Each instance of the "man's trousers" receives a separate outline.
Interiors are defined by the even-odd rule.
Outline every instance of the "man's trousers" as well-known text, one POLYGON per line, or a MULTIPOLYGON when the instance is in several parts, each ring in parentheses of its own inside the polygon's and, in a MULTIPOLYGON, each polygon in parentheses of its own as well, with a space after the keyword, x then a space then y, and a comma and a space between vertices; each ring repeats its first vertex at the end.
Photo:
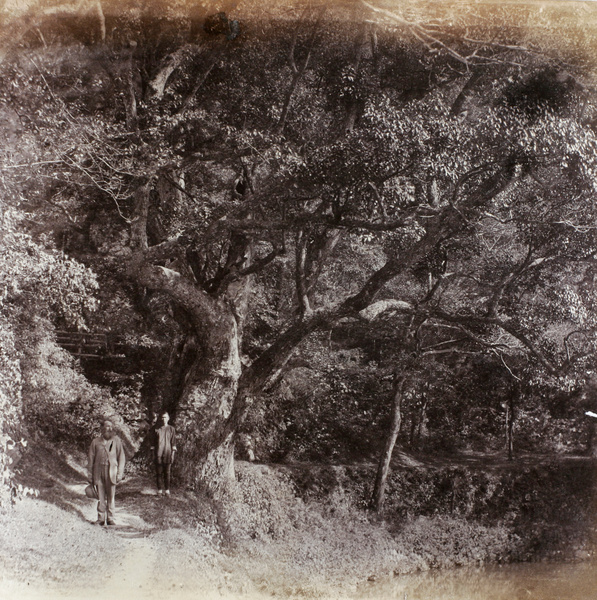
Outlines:
POLYGON ((102 472, 102 476, 97 484, 98 496, 98 520, 104 521, 107 513, 107 519, 111 521, 114 517, 115 499, 115 492, 116 486, 111 482, 109 472, 109 465, 107 465, 102 472))
POLYGON ((156 461, 156 468, 157 482, 158 490, 169 490, 170 486, 171 474, 171 463, 161 463, 156 461))

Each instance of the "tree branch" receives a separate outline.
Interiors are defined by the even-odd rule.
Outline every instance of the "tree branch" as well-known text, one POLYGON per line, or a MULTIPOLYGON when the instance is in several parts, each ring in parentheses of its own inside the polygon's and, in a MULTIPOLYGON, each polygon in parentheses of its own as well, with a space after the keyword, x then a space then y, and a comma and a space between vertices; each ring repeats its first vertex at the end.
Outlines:
POLYGON ((142 255, 136 255, 127 265, 127 274, 130 279, 142 286, 165 293, 188 312, 197 331, 203 331, 217 320, 218 314, 215 301, 202 289, 176 271, 160 266, 155 266, 143 260, 142 255))
POLYGON ((302 318, 309 315, 312 311, 307 290, 306 274, 307 252, 307 248, 309 240, 309 232, 302 230, 297 233, 296 239, 295 264, 295 281, 297 296, 299 307, 299 313, 302 318))
POLYGON ((213 69, 216 65, 218 61, 219 55, 214 55, 211 59, 206 70, 197 80, 190 93, 186 96, 176 114, 179 115, 183 114, 188 108, 194 98, 201 87, 205 82, 213 69))
MULTIPOLYGON (((434 249, 437 244, 459 231, 466 222, 459 210, 450 204, 434 212, 426 222, 426 232, 407 253, 390 258, 385 265, 373 273, 358 292, 328 309, 314 310, 290 325, 243 373, 239 381, 238 393, 227 426, 232 429, 244 411, 248 397, 262 388, 267 382, 268 378, 282 368, 300 342, 315 331, 328 328, 340 319, 349 316, 354 316, 369 306, 383 287, 390 281, 414 266, 434 249)), ((549 372, 553 373, 557 370, 528 339, 524 334, 515 330, 514 325, 494 319, 471 317, 467 321, 462 318, 446 314, 446 320, 452 322, 473 322, 498 325, 518 339, 533 353, 549 372)), ((495 182, 496 176, 490 177, 491 185, 485 180, 480 200, 486 202, 504 190, 504 184, 512 180, 513 174, 512 170, 506 169, 507 173, 500 173, 499 181, 495 182)), ((473 207, 479 205, 478 192, 473 195, 473 207)), ((480 170, 469 171, 469 177, 480 170)), ((431 317, 432 313, 423 313, 431 317)))
POLYGON ((186 47, 184 46, 166 57, 154 78, 149 83, 149 87, 153 92, 153 96, 156 98, 161 99, 164 93, 166 84, 171 75, 181 64, 186 54, 186 47))
POLYGON ((289 54, 289 62, 293 75, 289 89, 287 93, 280 117, 274 131, 278 135, 282 134, 287 118, 291 102, 299 82, 307 68, 310 60, 315 41, 316 36, 320 22, 326 9, 325 4, 320 11, 317 19, 313 27, 308 43, 308 50, 305 58, 300 68, 296 67, 295 52, 298 33, 298 28, 296 29, 291 46, 289 54))
MULTIPOLYGON (((351 230, 358 229, 378 232, 391 231, 413 225, 412 216, 387 222, 378 223, 359 219, 346 219, 338 220, 330 215, 315 215, 311 213, 303 213, 298 215, 291 216, 286 220, 233 219, 225 218, 220 219, 217 224, 233 230, 247 232, 255 232, 276 230, 285 231, 293 228, 308 225, 323 225, 330 229, 344 229, 351 230)), ((429 215, 438 213, 435 211, 429 215)))
POLYGON ((244 372, 241 378, 240 387, 250 393, 262 387, 270 375, 284 365, 299 342, 314 331, 324 329, 343 317, 355 316, 370 305, 386 283, 413 266, 429 253, 434 246, 450 232, 456 231, 463 223, 450 207, 446 207, 433 219, 428 224, 427 232, 408 252, 387 261, 385 265, 373 273, 358 292, 328 309, 315 310, 298 319, 287 328, 268 349, 263 352, 244 372))
POLYGON ((181 254, 182 250, 181 241, 181 235, 176 235, 158 244, 148 247, 146 251, 143 254, 143 259, 149 263, 155 263, 174 258, 178 258, 181 254))
POLYGON ((530 245, 527 254, 525 258, 518 267, 503 277, 496 288, 488 304, 487 311, 487 315, 490 317, 495 317, 499 303, 505 291, 531 264, 533 249, 530 245))
POLYGON ((242 278, 258 272, 262 270, 276 258, 285 252, 283 246, 274 246, 273 250, 263 257, 256 260, 245 268, 237 270, 233 270, 222 279, 221 285, 227 285, 242 278))
POLYGON ((549 373, 553 374, 557 373, 558 369, 531 341, 517 326, 513 321, 505 321, 501 319, 490 317, 479 317, 475 315, 453 315, 437 309, 430 311, 425 311, 424 314, 444 321, 466 325, 467 324, 496 326, 507 332, 525 346, 531 353, 549 373))

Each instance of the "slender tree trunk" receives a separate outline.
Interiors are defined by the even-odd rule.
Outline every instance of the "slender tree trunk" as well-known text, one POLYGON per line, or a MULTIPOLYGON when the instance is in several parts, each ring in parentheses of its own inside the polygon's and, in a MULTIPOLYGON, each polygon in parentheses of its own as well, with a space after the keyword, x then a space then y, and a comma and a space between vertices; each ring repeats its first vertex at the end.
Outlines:
POLYGON ((292 42, 289 55, 290 66, 293 74, 291 82, 285 98, 284 104, 281 111, 280 117, 276 126, 275 131, 277 135, 281 135, 284 130, 292 100, 294 96, 300 81, 308 67, 315 41, 316 35, 318 30, 319 22, 325 10, 325 5, 323 5, 318 18, 316 22, 313 26, 308 45, 307 53, 301 65, 297 66, 295 58, 295 53, 299 30, 296 29, 292 42))
POLYGON ((379 514, 383 507, 387 478, 389 473, 391 458, 400 428, 402 418, 401 407, 403 395, 404 379, 396 374, 394 379, 393 394, 393 402, 391 416, 391 424, 385 444, 383 452, 379 462, 375 484, 371 503, 374 510, 379 514))
POLYGON ((410 425, 409 444, 410 449, 414 451, 415 441, 415 435, 417 427, 417 419, 416 414, 414 408, 411 411, 411 421, 410 425))
POLYGON ((513 436, 513 429, 515 417, 514 406, 514 391, 510 394, 506 408, 506 440, 508 460, 513 460, 514 455, 513 436))
POLYGON ((426 436, 427 430, 426 421, 427 423, 427 411, 428 399, 425 397, 423 397, 422 402, 420 409, 419 416, 419 420, 417 428, 417 433, 418 447, 420 450, 423 446, 423 440, 426 436))
MULTIPOLYGON (((356 93, 355 97, 350 98, 347 108, 344 124, 344 133, 349 134, 353 132, 359 113, 363 106, 364 102, 359 93, 356 93)), ((361 27, 356 44, 356 51, 353 66, 355 79, 359 78, 359 73, 365 47, 368 40, 368 24, 364 23, 361 27)))
POLYGON ((138 131, 138 122, 137 103, 135 85, 135 67, 134 58, 135 46, 133 45, 128 51, 126 74, 126 88, 124 91, 124 97, 126 121, 128 127, 130 131, 138 131))

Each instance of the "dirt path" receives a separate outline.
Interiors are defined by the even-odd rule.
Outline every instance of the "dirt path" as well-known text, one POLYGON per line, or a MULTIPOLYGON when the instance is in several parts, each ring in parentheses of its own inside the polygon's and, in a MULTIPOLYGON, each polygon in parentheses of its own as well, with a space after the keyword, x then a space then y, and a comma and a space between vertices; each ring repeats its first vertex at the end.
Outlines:
POLYGON ((202 515, 193 496, 177 490, 168 498, 157 495, 149 478, 142 474, 130 475, 117 487, 115 526, 103 527, 94 524, 96 517, 96 501, 87 498, 84 493, 86 474, 81 460, 56 454, 47 449, 29 456, 20 466, 22 483, 39 490, 39 498, 27 498, 17 503, 11 514, 0 518, 0 598, 28 599, 103 598, 132 600, 159 598, 212 598, 251 596, 245 582, 226 575, 225 557, 219 550, 215 536, 210 536, 209 526, 201 523, 202 515))
MULTIPOLYGON (((427 600, 444 596, 417 595, 418 575, 396 578, 394 573, 412 573, 423 566, 420 545, 430 553, 444 552, 445 544, 435 547, 434 540, 453 535, 452 525, 440 518, 432 527, 430 518, 423 519, 406 537, 395 536, 380 522, 367 520, 343 503, 341 495, 334 500, 335 515, 301 503, 280 483, 268 465, 245 465, 245 470, 239 469, 239 481, 245 481, 244 493, 250 494, 248 503, 242 499, 228 507, 224 518, 209 501, 177 488, 170 497, 157 496, 152 478, 142 469, 127 468, 127 478, 117 486, 115 526, 95 526, 96 502, 85 497, 86 476, 84 458, 39 446, 18 464, 20 483, 39 490, 39 498, 27 498, 17 503, 10 515, 0 515, 0 599, 29 600, 139 600, 236 598, 244 600, 277 598, 294 599, 402 598, 406 589, 395 592, 395 585, 408 583, 407 598, 427 600), (382 586, 385 577, 390 587, 382 586)), ((495 535, 476 528, 479 539, 461 540, 471 552, 481 552, 487 535, 495 542, 495 535)), ((534 600, 556 600, 556 596, 528 596, 534 600)), ((313 465, 296 464, 285 467, 312 469, 313 465)), ((474 455, 466 460, 477 465, 482 459, 474 455)), ((480 597, 463 593, 455 600, 480 597)), ((458 549, 447 557, 459 558, 458 549)), ((577 596, 583 600, 593 600, 593 596, 577 596)), ((478 581, 486 581, 482 571, 478 581)), ((495 600, 509 600, 498 595, 495 600)))
MULTIPOLYGON (((21 484, 40 490, 40 496, 19 501, 9 517, 0 517, 0 597, 18 600, 67 600, 76 599, 145 600, 228 599, 309 598, 323 600, 355 597, 356 583, 377 562, 347 564, 342 538, 349 535, 351 548, 362 541, 371 532, 365 524, 352 523, 348 530, 344 520, 325 524, 320 514, 304 515, 307 520, 297 528, 284 529, 284 537, 268 531, 279 526, 276 519, 287 522, 286 511, 295 507, 295 498, 277 497, 275 489, 270 499, 290 504, 273 504, 271 515, 267 508, 268 492, 252 501, 263 506, 253 515, 241 501, 235 522, 235 542, 224 541, 221 518, 209 501, 189 492, 174 488, 170 497, 157 496, 152 478, 145 470, 128 468, 126 478, 117 486, 115 526, 105 527, 95 525, 97 502, 85 497, 86 475, 83 456, 74 457, 48 447, 30 452, 19 465, 21 484), (249 537, 238 540, 238 529, 248 531, 249 537), (322 562, 322 550, 329 552, 322 562), (285 535, 294 536, 289 544, 285 535)), ((253 476, 272 482, 267 465, 254 468, 253 476)))

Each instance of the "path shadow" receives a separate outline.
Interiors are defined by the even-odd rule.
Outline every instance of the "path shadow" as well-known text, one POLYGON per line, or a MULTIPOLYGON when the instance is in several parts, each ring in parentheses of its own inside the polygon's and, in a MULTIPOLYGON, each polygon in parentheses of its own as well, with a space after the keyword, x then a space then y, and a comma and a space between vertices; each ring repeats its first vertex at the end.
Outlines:
POLYGON ((38 498, 52 504, 84 521, 89 522, 88 505, 90 501, 85 495, 84 491, 87 484, 85 468, 78 464, 73 458, 64 454, 52 447, 39 442, 30 444, 21 457, 15 470, 15 480, 23 486, 36 490, 38 498))
MULTIPOLYGON (((23 485, 38 490, 40 499, 76 516, 79 520, 95 525, 97 517, 97 500, 88 498, 85 494, 87 484, 87 473, 84 465, 85 457, 82 453, 78 456, 62 452, 53 447, 38 443, 30 446, 20 459, 17 481, 23 485)), ((197 513, 194 499, 185 493, 173 490, 172 496, 158 496, 150 473, 140 473, 136 468, 133 473, 129 473, 116 487, 116 497, 115 526, 106 526, 105 530, 124 538, 132 539, 146 537, 156 532, 174 527, 181 527, 192 523, 197 513)))

